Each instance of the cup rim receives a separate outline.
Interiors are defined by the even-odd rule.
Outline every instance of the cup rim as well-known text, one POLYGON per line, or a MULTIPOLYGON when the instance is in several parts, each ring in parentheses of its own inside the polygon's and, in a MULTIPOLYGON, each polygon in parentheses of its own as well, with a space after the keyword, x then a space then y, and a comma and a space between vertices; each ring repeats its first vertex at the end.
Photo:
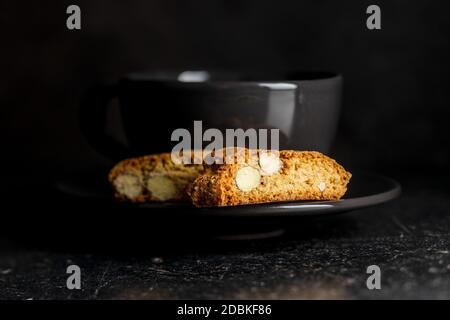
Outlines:
POLYGON ((297 70, 289 72, 276 71, 271 73, 261 72, 238 72, 204 69, 194 70, 174 71, 134 72, 128 73, 123 76, 121 80, 136 82, 164 83, 181 86, 201 86, 205 85, 212 86, 216 85, 225 86, 239 86, 252 85, 265 86, 272 88, 291 89, 292 84, 307 82, 319 82, 342 78, 341 73, 331 71, 309 70, 297 70))

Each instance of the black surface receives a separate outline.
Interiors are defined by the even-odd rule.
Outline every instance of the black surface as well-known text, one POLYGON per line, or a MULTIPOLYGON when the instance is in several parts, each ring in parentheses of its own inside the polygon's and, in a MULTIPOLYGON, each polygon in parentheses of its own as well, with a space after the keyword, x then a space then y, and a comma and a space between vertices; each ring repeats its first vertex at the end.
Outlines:
MULTIPOLYGON (((219 241, 211 234, 190 228, 184 230, 182 220, 173 220, 169 223, 179 236, 163 236, 164 232, 154 233, 155 226, 149 224, 151 219, 141 219, 141 228, 130 229, 126 222, 113 224, 115 213, 111 212, 111 221, 95 219, 97 206, 92 202, 78 204, 72 210, 58 211, 58 205, 47 206, 48 212, 43 212, 39 218, 28 219, 28 226, 19 230, 14 226, 20 221, 10 218, 5 221, 9 240, 2 242, 0 257, 0 298, 7 299, 125 298, 148 299, 175 298, 388 298, 429 298, 450 299, 450 205, 448 176, 425 176, 417 174, 413 176, 398 177, 404 188, 403 196, 393 202, 348 214, 310 219, 294 219, 282 226, 286 231, 283 236, 257 241, 219 241), (65 288, 66 266, 77 263, 82 269, 82 290, 72 291, 65 288), (366 287, 366 267, 373 264, 380 265, 382 272, 382 289, 369 291, 366 287)), ((40 208, 49 201, 41 201, 40 208)))
MULTIPOLYGON (((189 203, 172 202, 136 204, 131 203, 117 204, 123 207, 130 207, 142 210, 137 212, 155 216, 159 214, 166 216, 177 215, 181 212, 185 215, 194 215, 216 217, 246 217, 250 218, 279 217, 290 217, 339 213, 380 204, 394 199, 401 194, 401 186, 392 179, 376 174, 359 170, 350 170, 353 174, 346 193, 342 199, 335 201, 297 201, 223 207, 197 208, 189 203)), ((56 180, 55 185, 56 189, 68 195, 73 196, 73 201, 77 201, 81 198, 97 199, 108 203, 112 201, 111 196, 111 188, 105 181, 108 170, 100 170, 68 175, 56 180)))

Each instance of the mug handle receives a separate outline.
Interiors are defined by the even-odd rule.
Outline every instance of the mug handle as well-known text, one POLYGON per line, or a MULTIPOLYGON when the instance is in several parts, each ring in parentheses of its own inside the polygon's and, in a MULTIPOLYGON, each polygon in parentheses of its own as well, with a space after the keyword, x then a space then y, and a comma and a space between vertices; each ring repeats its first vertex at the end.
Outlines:
POLYGON ((126 148, 118 142, 112 137, 106 133, 106 117, 108 109, 111 105, 109 102, 114 98, 117 97, 118 86, 115 84, 108 85, 96 86, 88 90, 81 100, 79 115, 79 120, 80 130, 90 146, 95 150, 105 156, 113 160, 117 160, 122 158, 126 152, 126 148))

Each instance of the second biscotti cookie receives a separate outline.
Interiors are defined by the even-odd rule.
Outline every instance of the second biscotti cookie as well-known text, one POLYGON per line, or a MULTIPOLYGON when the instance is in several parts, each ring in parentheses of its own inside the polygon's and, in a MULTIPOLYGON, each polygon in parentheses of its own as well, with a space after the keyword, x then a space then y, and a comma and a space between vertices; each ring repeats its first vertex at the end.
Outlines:
POLYGON ((208 169, 201 164, 183 165, 185 164, 176 164, 172 161, 170 153, 163 153, 127 159, 120 162, 112 168, 108 177, 114 191, 115 198, 120 201, 141 202, 190 200, 186 193, 186 188, 201 174, 205 173, 208 169))
POLYGON ((259 150, 256 158, 246 158, 242 163, 225 164, 217 166, 212 172, 199 176, 188 190, 193 204, 199 207, 218 206, 226 206, 283 201, 306 200, 334 200, 339 199, 345 194, 351 174, 334 160, 318 152, 304 151, 281 151, 277 154, 259 150))

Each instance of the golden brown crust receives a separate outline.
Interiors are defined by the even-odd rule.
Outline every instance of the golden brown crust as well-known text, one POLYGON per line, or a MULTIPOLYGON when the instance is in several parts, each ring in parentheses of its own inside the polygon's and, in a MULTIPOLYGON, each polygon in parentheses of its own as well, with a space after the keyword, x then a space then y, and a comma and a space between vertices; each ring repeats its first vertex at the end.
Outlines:
MULTIPOLYGON (((281 162, 281 168, 277 169, 275 173, 264 174, 263 166, 260 161, 262 153, 268 152, 264 150, 232 149, 232 164, 226 164, 209 166, 200 164, 186 165, 173 163, 170 153, 151 155, 123 160, 116 165, 109 173, 109 180, 113 188, 116 199, 120 201, 142 202, 161 201, 185 201, 191 199, 194 205, 201 207, 216 206, 226 206, 281 201, 306 200, 335 200, 340 198, 345 194, 351 175, 341 166, 332 159, 318 152, 310 151, 296 151, 288 150, 277 153, 281 162), (236 180, 239 170, 250 167, 252 171, 261 173, 253 183, 257 183, 256 187, 247 190, 247 185, 239 185, 236 180)), ((225 154, 231 149, 226 149, 225 154)))
POLYGON ((244 163, 226 164, 215 166, 214 170, 197 178, 188 190, 193 204, 199 207, 218 206, 225 206, 282 201, 307 200, 338 200, 345 194, 351 174, 347 171, 334 160, 318 152, 310 151, 299 151, 288 150, 278 152, 282 164, 281 168, 277 173, 267 176, 261 175, 258 186, 250 191, 243 191, 237 186, 236 179, 237 172, 242 168, 248 166, 261 170, 257 161, 251 161, 246 157, 244 163))

